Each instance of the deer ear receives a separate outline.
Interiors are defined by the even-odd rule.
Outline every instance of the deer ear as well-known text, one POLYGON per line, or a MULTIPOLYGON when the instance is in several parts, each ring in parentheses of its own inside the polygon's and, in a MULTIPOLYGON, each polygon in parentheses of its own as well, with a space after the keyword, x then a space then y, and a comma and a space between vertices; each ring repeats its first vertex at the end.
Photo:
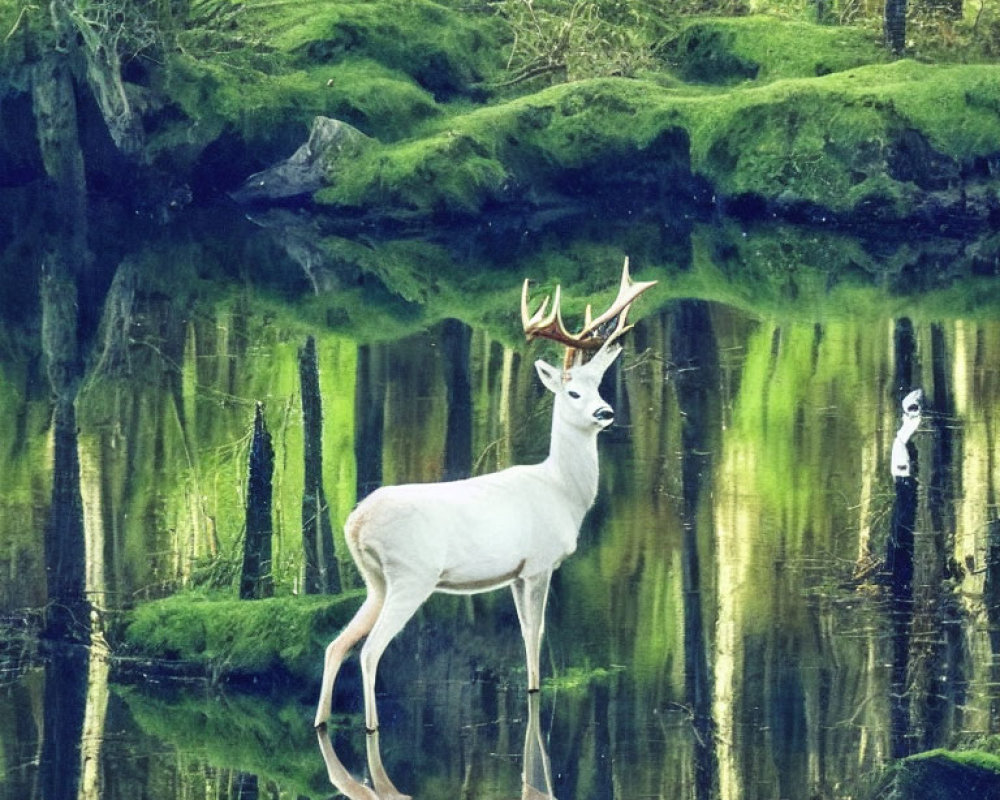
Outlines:
POLYGON ((554 393, 558 393, 562 388, 562 370, 552 366, 542 360, 536 360, 535 367, 540 379, 545 387, 554 393))

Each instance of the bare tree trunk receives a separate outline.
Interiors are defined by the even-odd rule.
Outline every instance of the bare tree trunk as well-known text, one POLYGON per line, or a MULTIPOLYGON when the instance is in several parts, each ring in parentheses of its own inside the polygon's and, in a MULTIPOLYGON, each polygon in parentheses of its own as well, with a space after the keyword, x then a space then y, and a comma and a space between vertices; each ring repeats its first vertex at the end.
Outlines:
POLYGON ((86 641, 89 637, 90 621, 90 605, 85 594, 85 544, 82 503, 80 489, 75 410, 73 400, 58 397, 53 414, 54 457, 50 515, 45 532, 45 552, 48 598, 45 633, 46 637, 86 641))
POLYGON ((273 531, 272 522, 272 479, 274 463, 274 450, 264 421, 262 404, 257 403, 249 463, 249 475, 246 510, 246 528, 243 565, 240 586, 240 599, 258 599, 273 595, 271 540, 273 531))
POLYGON ((445 449, 444 480, 453 480, 470 477, 472 469, 472 395, 470 373, 471 328, 457 320, 447 320, 444 324, 442 335, 442 348, 445 362, 444 366, 448 405, 445 449))
POLYGON ((304 488, 302 506, 302 531, 305 560, 305 593, 340 593, 341 585, 334 544, 330 512, 323 485, 322 446, 323 434, 321 397, 319 383, 318 362, 314 337, 309 336, 299 354, 299 366, 303 413, 304 459, 304 488))
POLYGON ((75 402, 82 371, 78 350, 78 311, 76 282, 72 274, 74 263, 85 259, 85 222, 77 216, 65 219, 66 230, 58 233, 42 268, 41 304, 42 310, 42 346, 54 400, 53 417, 53 465, 51 501, 44 539, 48 603, 45 631, 46 637, 89 641, 90 621, 90 604, 85 593, 86 558, 85 535, 81 490, 75 402))
POLYGON ((356 419, 355 452, 357 467, 357 497, 359 501, 381 486, 383 479, 382 460, 386 386, 385 359, 381 347, 377 345, 363 345, 358 348, 358 357, 356 391, 356 419))
POLYGON ((831 24, 835 22, 835 16, 833 12, 833 3, 829 0, 812 0, 812 6, 815 12, 815 21, 819 24, 831 24))
POLYGON ((887 48, 896 56, 901 56, 905 49, 907 0, 886 0, 884 14, 884 37, 887 48))
POLYGON ((707 475, 712 473, 711 453, 716 451, 718 443, 712 440, 712 433, 721 429, 721 413, 714 389, 718 384, 718 348, 707 305, 702 301, 690 300, 679 303, 671 335, 671 357, 676 366, 676 389, 679 409, 681 413, 683 525, 682 575, 684 620, 685 693, 695 732, 693 757, 695 784, 695 797, 701 800, 715 796, 718 780, 718 765, 715 747, 715 725, 712 717, 713 691, 707 653, 701 584, 701 559, 698 524, 707 475))

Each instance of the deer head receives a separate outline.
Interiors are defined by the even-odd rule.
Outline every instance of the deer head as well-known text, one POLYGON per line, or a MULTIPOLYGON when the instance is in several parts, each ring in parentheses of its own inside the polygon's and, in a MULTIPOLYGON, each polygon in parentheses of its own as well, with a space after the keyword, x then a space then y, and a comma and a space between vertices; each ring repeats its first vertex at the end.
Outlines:
POLYGON ((541 360, 534 363, 542 383, 557 397, 556 412, 578 427, 604 429, 613 422, 613 410, 600 396, 598 388, 604 373, 622 351, 616 340, 632 327, 627 322, 628 311, 637 297, 657 282, 633 282, 629 273, 629 262, 626 257, 618 294, 607 310, 594 319, 589 304, 586 309, 584 326, 578 334, 571 334, 566 328, 561 316, 560 301, 560 286, 556 287, 551 309, 546 313, 549 301, 547 296, 533 315, 529 314, 527 296, 530 281, 525 280, 522 290, 521 309, 523 327, 527 338, 546 338, 563 344, 566 350, 563 368, 558 369, 541 360))

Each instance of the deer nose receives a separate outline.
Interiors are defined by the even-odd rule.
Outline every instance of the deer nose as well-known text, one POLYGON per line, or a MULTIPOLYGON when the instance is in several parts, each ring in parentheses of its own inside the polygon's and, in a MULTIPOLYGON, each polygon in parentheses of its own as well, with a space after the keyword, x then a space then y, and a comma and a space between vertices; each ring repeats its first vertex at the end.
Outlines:
POLYGON ((610 407, 606 406, 594 411, 594 418, 598 421, 603 423, 612 421, 614 417, 614 412, 610 407))

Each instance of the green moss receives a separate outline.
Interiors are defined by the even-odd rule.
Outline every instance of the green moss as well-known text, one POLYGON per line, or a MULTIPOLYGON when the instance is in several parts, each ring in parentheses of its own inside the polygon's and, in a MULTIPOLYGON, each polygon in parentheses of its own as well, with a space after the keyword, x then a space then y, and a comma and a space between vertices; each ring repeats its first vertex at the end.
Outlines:
POLYGON ((389 150, 375 150, 350 163, 336 163, 331 170, 332 186, 317 193, 316 198, 319 202, 358 207, 363 206, 392 210, 393 214, 448 212, 476 212, 492 197, 498 195, 507 177, 507 171, 474 137, 448 132, 418 140, 402 143, 389 150))
POLYGON ((690 101, 685 111, 692 138, 692 168, 706 175, 727 194, 754 193, 773 198, 786 191, 796 198, 837 210, 849 210, 851 202, 878 195, 897 212, 912 210, 909 183, 930 189, 943 188, 956 180, 974 159, 995 156, 1000 138, 1000 119, 983 98, 999 85, 1000 71, 996 66, 933 66, 904 61, 889 65, 871 66, 812 80, 799 79, 779 81, 765 86, 732 91, 723 99, 717 96, 690 101))
POLYGON ((306 64, 335 63, 347 57, 365 57, 408 74, 420 85, 442 100, 468 93, 471 88, 499 66, 495 38, 496 20, 489 16, 464 13, 427 0, 383 0, 379 2, 316 2, 296 4, 293 12, 282 20, 282 30, 274 32, 273 45, 306 64))
POLYGON ((177 148, 191 138, 190 118, 201 126, 194 131, 206 142, 216 138, 227 128, 238 131, 246 140, 262 142, 282 137, 280 132, 294 129, 303 140, 314 116, 321 115, 342 119, 369 134, 388 140, 398 138, 420 121, 437 113, 437 107, 430 95, 405 75, 369 61, 350 61, 334 65, 282 71, 272 75, 255 69, 235 70, 229 65, 178 55, 171 60, 164 89, 183 111, 186 119, 159 127, 150 145, 154 152, 177 148))
POLYGON ((158 153, 203 147, 229 130, 256 146, 303 136, 315 114, 339 118, 382 140, 394 141, 439 111, 436 98, 446 100, 478 94, 484 76, 499 68, 497 19, 489 14, 464 13, 426 0, 381 0, 377 2, 235 3, 228 10, 221 4, 203 18, 196 15, 178 37, 178 51, 169 57, 165 70, 157 71, 157 88, 181 114, 164 113, 152 127, 150 150, 158 153))
POLYGON ((794 77, 814 77, 888 60, 881 42, 871 31, 847 26, 826 26, 762 15, 737 18, 692 19, 683 23, 680 31, 667 48, 668 55, 684 79, 699 82, 726 84, 749 79, 766 80, 794 77))
POLYGON ((353 592, 338 596, 283 597, 252 601, 222 600, 200 595, 182 594, 140 605, 129 613, 123 636, 128 655, 197 664, 214 676, 227 675, 255 675, 277 671, 299 676, 317 677, 321 672, 322 653, 326 645, 357 609, 360 594, 353 592))
POLYGON ((793 203, 811 203, 840 213, 871 203, 896 218, 913 212, 921 190, 947 188, 982 161, 1000 154, 1000 119, 987 98, 1000 93, 1000 66, 932 66, 903 61, 809 79, 789 79, 747 88, 681 93, 647 82, 618 79, 598 79, 559 86, 502 105, 453 116, 420 139, 374 149, 356 162, 334 165, 331 188, 317 194, 318 201, 337 205, 374 207, 391 215, 433 214, 442 210, 474 213, 518 190, 539 195, 565 188, 567 173, 584 170, 611 179, 627 171, 644 172, 685 167, 713 183, 724 196, 756 195, 793 203))
POLYGON ((625 667, 616 665, 609 668, 588 668, 577 666, 570 667, 564 670, 558 675, 544 678, 543 682, 546 688, 567 691, 574 691, 587 690, 595 684, 606 684, 613 681, 615 677, 625 671, 625 667))
POLYGON ((997 796, 1000 791, 1000 760, 997 756, 980 751, 949 751, 940 749, 918 754, 902 760, 889 769, 873 795, 874 800, 980 800, 984 798, 997 796))

